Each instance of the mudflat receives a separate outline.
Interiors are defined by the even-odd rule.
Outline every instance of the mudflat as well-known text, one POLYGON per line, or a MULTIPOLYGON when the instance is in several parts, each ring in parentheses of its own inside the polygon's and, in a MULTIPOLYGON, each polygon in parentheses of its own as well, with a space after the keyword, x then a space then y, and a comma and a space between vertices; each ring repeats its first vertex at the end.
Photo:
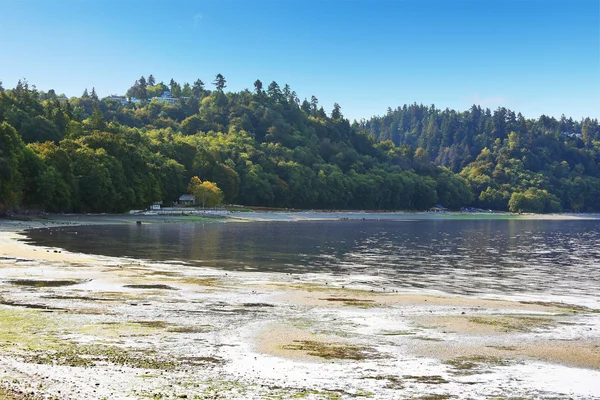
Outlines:
MULTIPOLYGON (((600 309, 583 302, 519 296, 457 296, 425 290, 405 291, 378 285, 351 285, 334 279, 326 282, 311 275, 220 270, 181 264, 74 253, 58 248, 34 247, 20 241, 24 228, 93 223, 135 223, 135 218, 96 217, 45 221, 0 222, 0 395, 10 398, 105 399, 181 398, 452 398, 518 397, 523 398, 597 398, 600 391, 600 309)), ((147 223, 170 223, 164 219, 148 219, 147 223)))

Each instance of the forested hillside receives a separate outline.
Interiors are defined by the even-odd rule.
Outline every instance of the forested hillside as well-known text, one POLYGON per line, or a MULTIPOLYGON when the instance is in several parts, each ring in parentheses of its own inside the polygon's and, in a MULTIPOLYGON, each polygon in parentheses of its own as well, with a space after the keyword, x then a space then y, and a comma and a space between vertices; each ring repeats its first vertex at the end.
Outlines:
POLYGON ((208 90, 199 78, 193 84, 157 83, 152 75, 138 79, 127 91, 127 97, 111 96, 100 100, 94 89, 70 100, 52 90, 45 93, 21 80, 14 89, 5 90, 0 83, 0 211, 30 209, 60 212, 118 212, 146 207, 158 200, 168 205, 188 190, 188 183, 214 182, 222 192, 224 203, 281 207, 341 209, 389 209, 424 210, 438 202, 452 209, 468 206, 499 210, 544 212, 600 210, 600 128, 597 120, 588 118, 581 121, 549 118, 528 119, 502 107, 493 112, 476 106, 464 112, 413 104, 388 111, 386 115, 351 125, 336 103, 328 114, 315 97, 301 101, 288 85, 269 84, 266 90, 258 79, 252 91, 226 92, 226 78, 218 74, 213 83, 215 90, 208 90))
POLYGON ((586 118, 582 121, 574 121, 563 116, 560 120, 545 116, 535 119, 528 119, 505 108, 500 108, 493 112, 476 106, 464 112, 412 104, 388 111, 386 115, 361 122, 357 127, 375 136, 384 144, 399 146, 402 151, 410 153, 413 149, 425 153, 436 165, 446 167, 467 180, 473 192, 475 206, 500 210, 550 212, 563 210, 582 211, 600 211, 600 128, 597 119, 586 118))
POLYGON ((282 207, 344 209, 425 209, 438 202, 452 209, 472 203, 473 196, 465 178, 454 174, 448 169, 434 166, 424 150, 395 146, 389 141, 380 143, 373 137, 350 125, 338 105, 328 114, 314 96, 309 100, 300 101, 288 85, 281 87, 273 81, 265 90, 258 79, 252 91, 226 92, 226 78, 218 74, 213 83, 215 90, 208 90, 200 79, 192 84, 156 83, 153 76, 139 78, 127 91, 128 100, 117 96, 99 99, 94 88, 80 97, 68 99, 52 90, 43 93, 23 80, 13 89, 3 90, 0 82, 0 211, 30 209, 59 212, 118 212, 146 207, 158 200, 167 205, 186 192, 190 181, 196 187, 202 182, 214 182, 222 192, 225 203, 282 207))

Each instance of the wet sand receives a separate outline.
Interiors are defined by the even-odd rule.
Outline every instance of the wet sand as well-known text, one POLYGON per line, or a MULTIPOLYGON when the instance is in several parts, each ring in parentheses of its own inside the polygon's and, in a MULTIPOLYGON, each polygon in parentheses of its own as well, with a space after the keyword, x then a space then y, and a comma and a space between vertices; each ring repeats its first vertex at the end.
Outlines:
MULTIPOLYGON (((468 398, 509 397, 600 398, 600 312, 570 299, 560 301, 529 297, 523 299, 466 297, 424 292, 397 292, 395 288, 383 288, 375 281, 371 288, 347 286, 340 282, 318 283, 308 277, 273 273, 237 272, 72 253, 57 249, 34 247, 18 241, 20 229, 87 222, 69 220, 0 223, 0 394, 16 397, 73 399, 232 398, 418 398, 425 396, 468 398)), ((135 217, 109 220, 94 216, 93 223, 135 223, 135 217)))

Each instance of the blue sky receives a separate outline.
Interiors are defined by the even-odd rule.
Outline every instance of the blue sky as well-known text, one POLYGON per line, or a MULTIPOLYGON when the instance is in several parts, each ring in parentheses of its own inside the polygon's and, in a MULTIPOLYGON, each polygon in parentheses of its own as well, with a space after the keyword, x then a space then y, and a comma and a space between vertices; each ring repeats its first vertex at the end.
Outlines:
POLYGON ((0 78, 6 87, 12 87, 23 77, 42 90, 54 89, 69 96, 80 95, 84 88, 95 87, 99 95, 123 94, 138 77, 152 74, 160 81, 192 82, 198 78, 209 84, 219 72, 225 76, 229 90, 252 88, 254 80, 261 79, 265 85, 274 80, 282 86, 287 83, 303 98, 314 94, 328 112, 337 101, 346 117, 357 119, 384 114, 387 108, 415 102, 463 111, 475 103, 493 109, 503 105, 532 118, 544 114, 559 117, 563 113, 576 119, 586 116, 600 118, 600 0, 535 0, 345 1, 331 0, 207 1, 77 0, 31 1, 0 0, 0 78))

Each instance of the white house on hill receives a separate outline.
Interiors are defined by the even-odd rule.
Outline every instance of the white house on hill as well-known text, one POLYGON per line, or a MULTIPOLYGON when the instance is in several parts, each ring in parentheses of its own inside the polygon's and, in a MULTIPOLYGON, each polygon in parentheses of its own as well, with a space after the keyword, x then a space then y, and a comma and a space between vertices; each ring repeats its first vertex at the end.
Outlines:
POLYGON ((175 105, 179 103, 179 99, 177 98, 172 97, 171 92, 169 91, 163 91, 162 95, 157 97, 153 97, 152 100, 156 100, 161 102, 165 102, 171 105, 175 105))
POLYGON ((121 105, 126 105, 128 102, 127 98, 123 96, 112 95, 102 99, 103 101, 107 101, 107 100, 120 102, 121 105))

